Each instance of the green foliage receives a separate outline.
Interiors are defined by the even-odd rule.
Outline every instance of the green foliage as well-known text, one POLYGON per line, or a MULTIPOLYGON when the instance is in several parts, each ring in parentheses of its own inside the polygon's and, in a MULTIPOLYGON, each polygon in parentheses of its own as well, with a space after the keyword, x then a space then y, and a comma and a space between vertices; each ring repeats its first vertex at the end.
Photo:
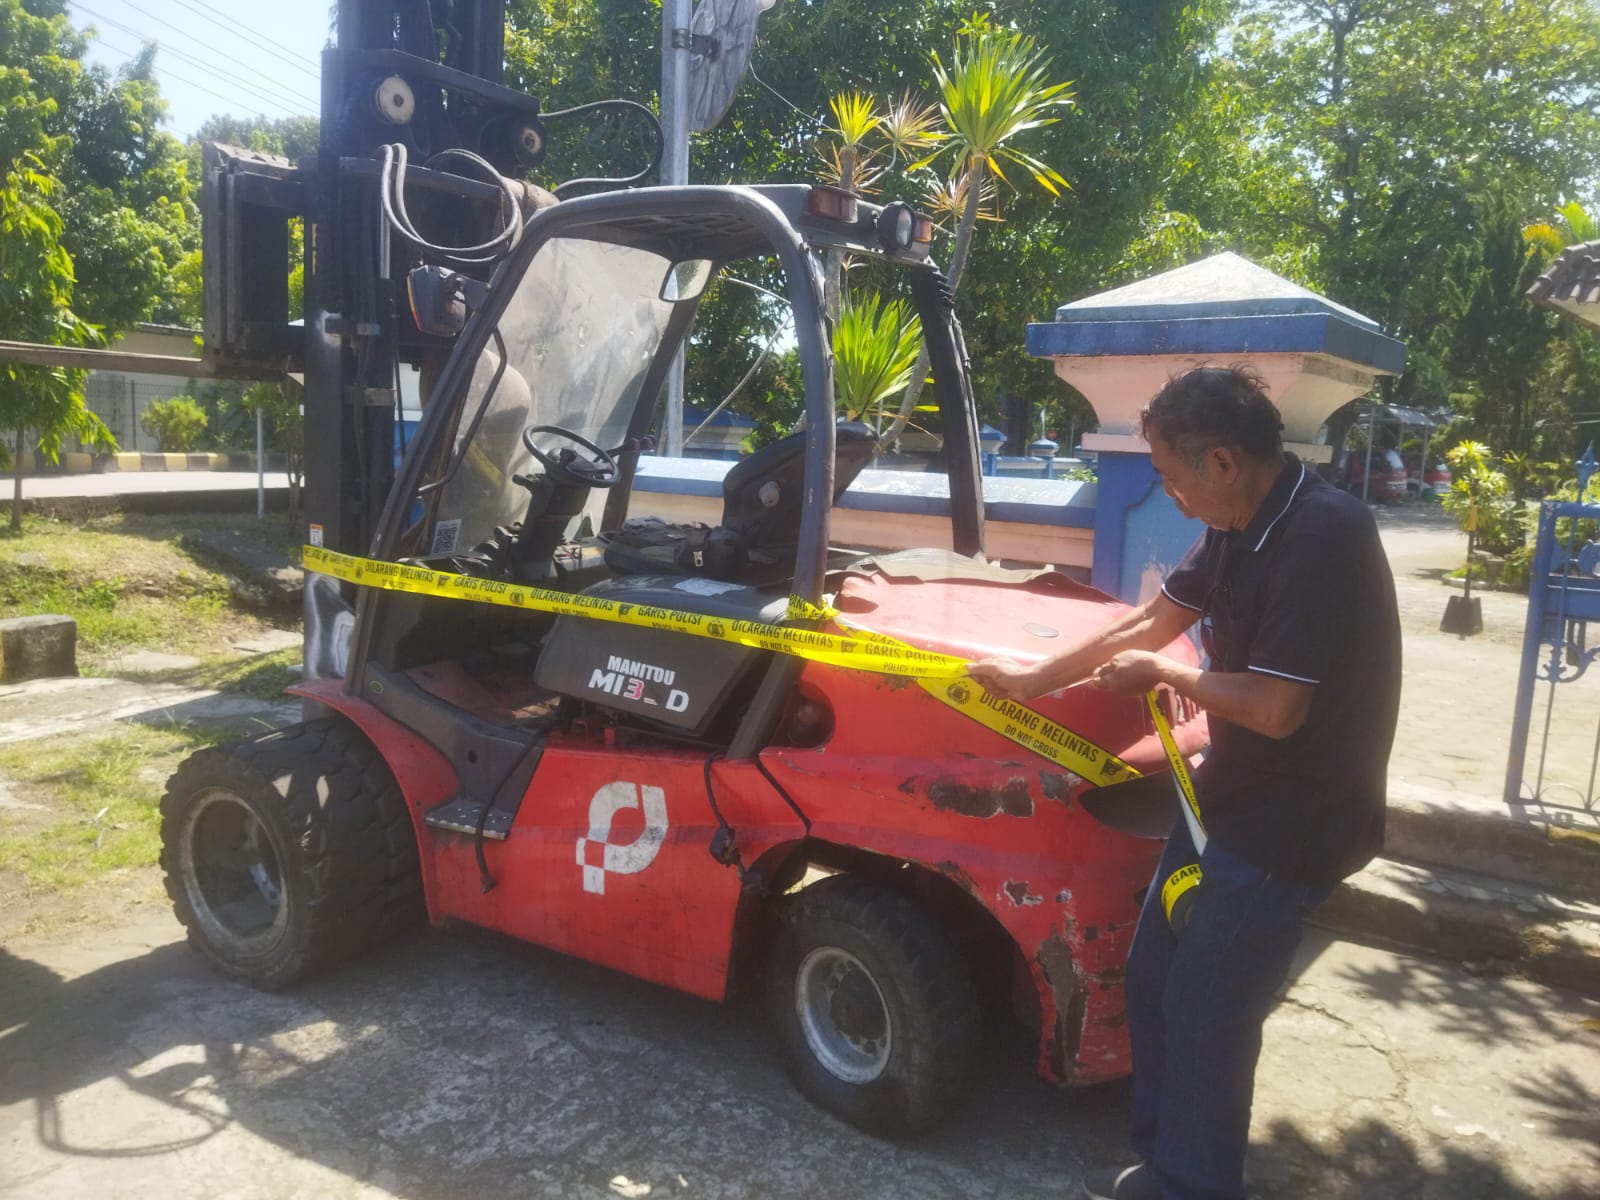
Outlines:
POLYGON ((20 743, 0 750, 0 769, 54 811, 54 819, 42 829, 23 829, 15 819, 0 819, 0 867, 18 872, 31 888, 65 889, 80 886, 113 870, 154 866, 160 852, 159 782, 189 753, 210 740, 206 731, 185 727, 156 729, 135 725, 87 743, 77 734, 20 743))
POLYGON ((268 445, 284 453, 290 488, 289 513, 291 525, 297 520, 304 472, 304 437, 303 392, 292 380, 258 382, 245 389, 240 399, 240 407, 252 416, 261 413, 268 445))
POLYGON ((320 143, 320 121, 318 117, 302 116, 285 118, 239 117, 228 115, 214 115, 201 124, 189 151, 190 172, 197 177, 199 168, 199 143, 206 141, 220 142, 282 157, 292 161, 317 153, 320 143))
POLYGON ((1023 166, 1040 186, 1056 196, 1070 185, 1058 171, 1010 144, 1017 135, 1055 123, 1053 110, 1073 103, 1069 83, 1050 83, 1051 63, 1028 36, 996 30, 986 22, 973 22, 960 35, 947 70, 936 51, 930 56, 940 101, 940 108, 956 152, 969 171, 980 165, 1005 180, 1002 162, 1023 166))
MULTIPOLYGON (((1225 7, 1219 0, 1077 0, 1068 6, 1003 0, 985 6, 994 29, 1030 36, 1053 57, 1055 78, 1076 81, 1073 118, 1028 131, 1016 144, 1071 178, 1066 201, 1031 185, 1007 195, 1005 224, 986 229, 982 253, 969 259, 957 301, 982 406, 993 415, 1004 392, 1056 398, 1062 391, 1049 365, 1026 355, 1021 330, 1065 300, 1100 286, 1170 174, 1204 51, 1208 52, 1225 7)), ((930 54, 947 55, 973 6, 942 0, 879 0, 872 4, 779 4, 760 17, 752 67, 728 115, 714 130, 691 136, 691 179, 708 182, 798 182, 816 179, 819 150, 825 159, 830 97, 854 91, 877 97, 885 136, 894 126, 891 94, 918 107, 929 104, 930 54)), ((513 0, 508 4, 507 81, 540 96, 546 110, 614 95, 653 103, 659 76, 660 8, 617 0, 513 0)), ((584 155, 617 142, 578 136, 552 122, 551 154, 541 169, 542 183, 592 172, 584 155)), ((907 173, 927 152, 902 149, 883 158, 884 176, 872 184, 883 199, 922 200, 926 180, 907 173)), ((697 394, 720 399, 741 377, 758 352, 741 341, 718 351, 697 394)), ((718 308, 728 304, 752 313, 748 298, 723 288, 701 306, 695 344, 711 349, 718 308)), ((936 244, 936 258, 949 263, 955 219, 936 244)), ((729 329, 762 327, 748 320, 726 322, 729 329)))
POLYGON ((885 401, 907 389, 923 338, 920 320, 906 300, 874 298, 845 302, 833 329, 832 346, 835 362, 835 399, 840 410, 849 420, 880 419, 885 401))
POLYGON ((1577 201, 1569 201, 1556 207, 1551 220, 1533 222, 1523 227, 1522 234, 1524 239, 1541 260, 1552 258, 1567 246, 1600 238, 1600 223, 1577 201))
POLYGON ((1498 554, 1507 554, 1522 547, 1526 539, 1522 507, 1513 494, 1508 476, 1492 465, 1492 451, 1482 443, 1468 440, 1458 443, 1445 454, 1451 469, 1453 482, 1442 498, 1443 507, 1455 517, 1461 529, 1474 535, 1479 548, 1498 554))
MULTIPOLYGON (((60 189, 35 157, 25 154, 0 180, 0 313, 0 328, 10 338, 54 345, 83 345, 97 342, 97 331, 78 318, 71 308, 74 281, 71 258, 61 244, 62 220, 51 204, 60 189)), ((47 460, 56 461, 63 436, 70 434, 107 449, 115 445, 107 428, 83 403, 81 371, 0 361, 0 427, 14 437, 16 456, 0 438, 0 466, 12 466, 17 474, 9 525, 14 531, 20 527, 21 454, 25 430, 35 431, 37 449, 47 460)))
MULTIPOLYGON (((1333 0, 1255 0, 1246 4, 1228 44, 1226 68, 1241 88, 1228 161, 1247 169, 1218 172, 1217 199, 1243 204, 1232 219, 1238 247, 1254 254, 1296 244, 1315 246, 1309 283, 1374 318, 1409 345, 1413 367, 1386 395, 1403 403, 1438 403, 1459 394, 1478 436, 1513 449, 1553 454, 1561 407, 1542 370, 1557 335, 1556 319, 1531 309, 1522 295, 1529 275, 1522 227, 1591 182, 1600 147, 1600 14, 1585 0, 1333 0), (1230 175, 1258 183, 1241 194, 1227 179, 1230 175)), ((1190 208, 1210 228, 1217 208, 1190 208)))
MULTIPOLYGON (((962 205, 947 275, 953 294, 962 280, 985 195, 984 186, 990 175, 1008 185, 1002 162, 1023 166, 1043 189, 1055 197, 1069 186, 1060 172, 1011 143, 1017 136, 1055 124, 1054 111, 1073 102, 1069 83, 1051 83, 1052 65, 1028 35, 995 28, 986 17, 974 17, 961 28, 948 70, 935 51, 929 55, 947 133, 945 142, 953 151, 954 161, 947 183, 935 191, 940 200, 962 205)), ((917 359, 896 418, 882 436, 890 442, 908 422, 919 398, 927 366, 925 353, 917 359)))
POLYGON ((171 321, 179 317, 170 273, 184 255, 199 246, 199 226, 185 149, 158 125, 166 109, 153 77, 155 48, 152 43, 114 75, 82 62, 88 40, 71 29, 62 0, 0 0, 0 170, 9 170, 29 156, 62 185, 54 207, 63 224, 58 240, 76 265, 75 310, 113 335, 145 319, 171 321))
POLYGON ((189 396, 175 396, 152 402, 140 418, 140 423, 146 432, 157 439, 161 452, 186 452, 193 449, 204 435, 208 425, 207 413, 189 396))

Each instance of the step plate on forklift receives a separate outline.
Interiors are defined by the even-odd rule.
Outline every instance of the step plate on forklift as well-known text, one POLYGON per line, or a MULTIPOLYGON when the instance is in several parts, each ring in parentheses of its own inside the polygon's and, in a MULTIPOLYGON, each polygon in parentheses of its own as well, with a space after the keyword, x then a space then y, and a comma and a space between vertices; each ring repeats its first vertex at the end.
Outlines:
MULTIPOLYGON (((435 807, 425 814, 424 823, 429 827, 476 836, 484 808, 479 802, 458 798, 435 807)), ((491 809, 483 828, 483 835, 486 840, 504 841, 508 836, 515 814, 503 809, 491 809)))

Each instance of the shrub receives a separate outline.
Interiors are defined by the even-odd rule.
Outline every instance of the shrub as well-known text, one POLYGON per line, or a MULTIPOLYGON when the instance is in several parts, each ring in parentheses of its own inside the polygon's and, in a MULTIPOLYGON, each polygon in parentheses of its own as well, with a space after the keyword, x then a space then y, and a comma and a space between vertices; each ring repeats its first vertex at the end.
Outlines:
POLYGON ((194 399, 186 396, 178 396, 153 402, 142 416, 140 422, 145 431, 157 439, 160 450, 164 452, 185 452, 191 450, 206 432, 208 421, 206 413, 194 399))
POLYGON ((1512 496, 1510 482, 1506 474, 1490 465, 1491 451, 1486 445, 1468 440, 1460 443, 1446 453, 1446 458, 1452 470, 1452 484, 1442 499, 1444 508, 1454 516, 1462 529, 1474 535, 1478 548, 1494 554, 1507 555, 1521 548, 1525 542, 1526 528, 1522 505, 1512 496))

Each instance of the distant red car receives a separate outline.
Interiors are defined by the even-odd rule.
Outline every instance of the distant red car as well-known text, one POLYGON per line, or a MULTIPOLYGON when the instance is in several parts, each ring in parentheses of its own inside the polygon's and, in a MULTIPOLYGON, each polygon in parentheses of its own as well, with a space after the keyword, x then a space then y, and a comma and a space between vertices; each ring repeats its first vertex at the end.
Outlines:
MULTIPOLYGON (((1370 456, 1371 480, 1366 490, 1366 498, 1370 501, 1390 503, 1405 499, 1407 492, 1407 471, 1398 451, 1373 449, 1370 456)), ((1361 495, 1368 464, 1368 452, 1364 449, 1348 451, 1346 458, 1346 487, 1353 493, 1361 495)))
POLYGON ((1452 475, 1445 463, 1439 460, 1424 468, 1419 459, 1414 456, 1406 460, 1406 487, 1409 494, 1419 496, 1429 494, 1438 495, 1448 490, 1452 482, 1452 475))

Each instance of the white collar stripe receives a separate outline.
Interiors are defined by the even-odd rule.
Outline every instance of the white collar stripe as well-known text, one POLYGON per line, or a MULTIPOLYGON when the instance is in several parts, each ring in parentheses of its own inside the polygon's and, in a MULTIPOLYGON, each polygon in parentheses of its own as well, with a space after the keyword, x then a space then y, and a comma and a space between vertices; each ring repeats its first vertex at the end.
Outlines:
POLYGON ((1169 600, 1183 608, 1196 612, 1203 611, 1198 607, 1188 603, 1179 599, 1171 593, 1164 583, 1161 589, 1161 593, 1169 600))
POLYGON ((1306 470, 1305 464, 1302 462, 1300 474, 1283 508, 1264 531, 1260 539, 1254 548, 1254 552, 1259 552, 1272 530, 1289 508, 1304 481, 1306 470))

